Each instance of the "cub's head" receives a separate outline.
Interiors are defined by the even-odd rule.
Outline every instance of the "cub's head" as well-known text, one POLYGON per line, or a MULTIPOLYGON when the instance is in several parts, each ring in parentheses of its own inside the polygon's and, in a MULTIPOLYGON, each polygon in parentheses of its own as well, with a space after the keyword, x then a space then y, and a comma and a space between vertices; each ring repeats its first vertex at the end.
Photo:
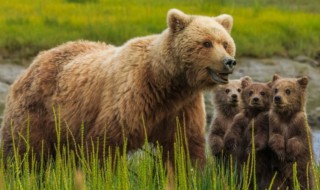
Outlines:
POLYGON ((217 86, 214 90, 214 101, 216 106, 233 107, 239 107, 242 101, 241 100, 241 96, 240 96, 243 89, 241 84, 243 80, 249 81, 253 80, 249 77, 247 76, 237 80, 230 80, 228 84, 220 85, 217 86))
POLYGON ((273 76, 272 87, 273 96, 272 105, 273 109, 274 109, 280 112, 295 113, 293 112, 303 111, 305 106, 306 96, 306 91, 308 83, 308 78, 304 76, 305 77, 297 78, 283 78, 276 74, 273 76))
POLYGON ((242 85, 243 91, 241 95, 244 106, 246 109, 251 110, 258 112, 264 111, 268 111, 270 107, 271 88, 271 83, 261 83, 249 81, 242 81, 242 85))
POLYGON ((214 86, 217 84, 224 84, 228 83, 228 75, 232 73, 236 64, 235 55, 235 43, 230 35, 233 24, 233 18, 229 15, 225 14, 213 17, 188 15, 176 9, 171 9, 168 13, 167 18, 169 38, 168 39, 170 50, 179 67, 185 71, 190 86, 205 88, 214 86))

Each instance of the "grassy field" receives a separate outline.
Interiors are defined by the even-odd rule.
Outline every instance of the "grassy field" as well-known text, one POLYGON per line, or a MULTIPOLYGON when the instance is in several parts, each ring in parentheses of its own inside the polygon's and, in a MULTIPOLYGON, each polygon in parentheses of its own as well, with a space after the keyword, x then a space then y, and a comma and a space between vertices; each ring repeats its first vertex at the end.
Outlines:
MULTIPOLYGON (((284 0, 269 0, 262 2, 255 0, 219 0, 214 2, 207 0, 169 0, 159 1, 137 0, 130 1, 124 0, 24 0, 2 0, 0 8, 0 59, 23 59, 33 57, 38 51, 49 48, 67 41, 80 39, 97 40, 120 45, 127 40, 133 37, 159 33, 166 27, 166 13, 171 8, 178 8, 189 14, 217 15, 223 13, 231 14, 234 18, 234 29, 232 33, 237 45, 237 56, 243 56, 266 57, 275 55, 288 56, 294 56, 302 54, 314 57, 320 56, 320 0, 293 0, 289 2, 284 0)), ((161 160, 161 147, 146 144, 143 149, 133 154, 117 154, 117 165, 113 164, 110 158, 106 158, 101 165, 95 155, 91 155, 90 161, 84 157, 85 151, 80 147, 78 153, 65 148, 59 149, 54 162, 50 161, 46 164, 34 162, 26 162, 26 158, 20 159, 16 154, 12 161, 5 161, 0 150, 0 189, 44 189, 49 190, 64 189, 68 190, 75 189, 79 190, 92 189, 163 189, 168 185, 168 181, 164 166, 161 160)), ((175 148, 176 152, 175 170, 175 182, 174 186, 178 189, 211 189, 215 190, 226 189, 246 189, 250 183, 254 183, 254 165, 248 165, 239 176, 233 168, 226 168, 215 160, 208 152, 205 170, 201 172, 191 167, 187 152, 177 143, 175 148)), ((319 179, 320 171, 319 163, 313 163, 315 179, 319 179)), ((320 190, 319 180, 315 182, 316 186, 320 190)))
POLYGON ((237 45, 237 56, 246 56, 265 57, 274 55, 289 56, 294 56, 302 54, 314 57, 320 56, 320 4, 318 0, 310 0, 306 2, 302 0, 295 0, 288 3, 284 0, 277 1, 271 0, 262 2, 255 0, 221 0, 213 2, 208 0, 175 0, 171 1, 167 0, 161 1, 135 0, 131 1, 119 0, 53 0, 49 1, 37 0, 32 1, 24 0, 1 1, 0 12, 0 55, 4 58, 18 57, 23 58, 33 56, 39 51, 67 41, 79 39, 98 40, 119 45, 133 37, 146 35, 154 33, 160 33, 166 26, 166 13, 171 8, 178 8, 189 14, 217 15, 223 13, 231 14, 234 18, 234 29, 232 34, 237 45))
MULTIPOLYGON (((56 145, 57 153, 54 160, 48 161, 45 166, 44 162, 36 162, 33 158, 29 163, 27 155, 31 153, 30 147, 27 146, 27 153, 25 157, 20 158, 14 150, 13 160, 4 160, 2 150, 0 153, 0 189, 38 189, 55 190, 59 189, 64 190, 75 190, 119 189, 123 190, 136 189, 152 190, 159 189, 159 190, 167 188, 169 183, 168 178, 162 159, 162 150, 160 146, 154 145, 152 146, 146 142, 143 148, 137 152, 128 155, 125 150, 121 154, 118 149, 114 163, 110 156, 105 158, 101 163, 97 156, 97 151, 90 154, 87 153, 83 144, 79 145, 78 149, 72 150, 65 146, 56 145)), ((174 165, 176 169, 174 175, 174 188, 184 190, 190 189, 209 190, 246 190, 249 186, 257 190, 257 182, 255 176, 255 153, 249 156, 250 163, 243 168, 239 174, 230 163, 230 167, 223 165, 207 153, 207 161, 206 166, 202 171, 192 167, 188 154, 188 150, 185 150, 182 145, 186 142, 179 131, 176 137, 177 140, 174 147, 175 159, 174 165)), ((315 183, 315 190, 320 188, 319 178, 320 172, 320 166, 313 163, 311 167, 313 168, 315 183)), ((19 145, 19 141, 15 141, 13 148, 16 150, 19 145)), ((22 138, 26 141, 20 143, 28 143, 28 138, 22 138)), ((293 190, 299 190, 298 184, 293 190)), ((296 178, 295 173, 292 177, 296 178)))

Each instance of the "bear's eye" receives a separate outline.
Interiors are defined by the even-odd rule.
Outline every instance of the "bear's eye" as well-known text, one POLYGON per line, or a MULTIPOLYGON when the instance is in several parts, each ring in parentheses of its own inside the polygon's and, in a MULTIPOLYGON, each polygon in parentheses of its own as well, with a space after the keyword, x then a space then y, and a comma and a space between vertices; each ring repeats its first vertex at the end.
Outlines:
POLYGON ((274 93, 277 93, 278 91, 277 87, 275 90, 274 88, 274 93))
POLYGON ((290 89, 286 89, 285 93, 288 95, 290 95, 291 92, 290 89))
POLYGON ((261 91, 263 92, 260 92, 261 96, 265 96, 265 92, 261 91))
POLYGON ((239 87, 237 90, 240 94, 241 90, 239 87))
POLYGON ((225 50, 226 49, 228 48, 228 43, 227 42, 223 42, 223 46, 225 50))
POLYGON ((230 89, 226 89, 225 92, 228 94, 230 91, 230 89))
POLYGON ((250 91, 249 94, 249 96, 252 96, 253 95, 253 91, 250 91))
POLYGON ((213 46, 211 41, 205 41, 203 44, 204 47, 208 48, 212 48, 213 46))

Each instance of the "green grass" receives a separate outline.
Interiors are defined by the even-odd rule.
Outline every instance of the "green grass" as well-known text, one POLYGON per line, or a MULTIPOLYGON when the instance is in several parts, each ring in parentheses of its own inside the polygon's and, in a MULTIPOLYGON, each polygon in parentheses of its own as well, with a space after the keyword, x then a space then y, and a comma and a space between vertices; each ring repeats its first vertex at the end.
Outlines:
POLYGON ((303 54, 314 57, 320 54, 320 38, 319 34, 320 28, 320 3, 316 0, 305 1, 299 0, 292 1, 289 6, 284 0, 280 1, 269 0, 262 2, 255 0, 221 0, 214 2, 207 0, 177 0, 171 1, 167 0, 161 1, 136 0, 132 1, 120 0, 56 0, 48 1, 36 0, 32 1, 22 0, 1 1, 0 14, 0 52, 4 58, 33 56, 40 50, 46 49, 67 41, 79 39, 98 40, 118 45, 135 36, 142 36, 155 33, 159 33, 166 28, 166 13, 171 8, 178 8, 189 14, 217 15, 225 12, 234 16, 234 29, 232 33, 236 43, 238 56, 248 56, 263 57, 275 55, 292 56, 303 54))
MULTIPOLYGON (((39 163, 33 159, 28 160, 31 150, 27 147, 27 153, 21 157, 16 152, 19 146, 19 142, 28 144, 28 133, 25 138, 22 138, 23 142, 16 140, 13 146, 14 154, 13 158, 5 160, 3 156, 3 151, 0 152, 0 189, 43 189, 50 190, 63 189, 67 190, 76 189, 78 190, 115 189, 127 190, 132 189, 165 189, 169 184, 167 174, 162 159, 162 148, 158 145, 151 145, 146 141, 144 147, 133 154, 127 154, 124 147, 123 152, 117 149, 114 161, 110 155, 101 161, 98 158, 97 152, 95 151, 88 155, 82 141, 76 150, 71 149, 67 146, 59 146, 60 120, 55 116, 56 125, 57 143, 56 147, 57 153, 54 159, 51 159, 45 163, 41 160, 39 163)), ((237 172, 234 168, 233 164, 228 164, 229 166, 222 164, 207 153, 207 162, 203 170, 192 167, 188 154, 188 150, 184 149, 185 139, 182 130, 178 130, 174 147, 175 156, 174 186, 175 189, 201 189, 205 190, 209 189, 216 190, 224 189, 228 190, 247 189, 252 183, 255 190, 257 188, 257 184, 255 176, 255 154, 249 155, 248 164, 244 166, 241 172, 237 172)), ((310 167, 314 170, 315 188, 319 188, 319 182, 320 166, 313 163, 310 167)), ((297 179, 294 190, 299 189, 297 179)), ((295 167, 292 173, 296 174, 297 169, 295 167)), ((179 121, 176 128, 180 129, 179 121)), ((254 130, 252 130, 252 136, 254 139, 254 130)), ((251 147, 254 151, 254 142, 251 147)), ((296 179, 296 175, 292 176, 296 179)))

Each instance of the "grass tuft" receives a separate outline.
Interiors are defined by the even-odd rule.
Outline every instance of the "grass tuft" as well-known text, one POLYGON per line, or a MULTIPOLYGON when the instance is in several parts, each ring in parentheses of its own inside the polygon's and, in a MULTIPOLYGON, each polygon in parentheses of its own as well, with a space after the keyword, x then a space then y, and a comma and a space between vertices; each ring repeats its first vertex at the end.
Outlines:
MULTIPOLYGON (((92 153, 89 154, 84 145, 80 145, 75 151, 66 146, 73 143, 61 144, 57 148, 58 151, 54 158, 50 158, 44 162, 43 155, 38 163, 30 150, 21 159, 18 153, 19 143, 30 143, 26 136, 25 140, 15 139, 14 144, 14 154, 12 159, 4 160, 2 149, 0 156, 0 189, 63 189, 67 190, 76 189, 82 190, 99 189, 123 189, 127 190, 132 189, 166 189, 171 180, 167 173, 162 158, 163 153, 162 147, 156 144, 152 145, 145 141, 143 148, 132 154, 127 154, 125 142, 124 148, 117 148, 115 157, 108 156, 102 161, 98 159, 98 144, 92 146, 92 153)), ((208 154, 205 168, 201 172, 196 168, 192 167, 187 145, 184 121, 180 122, 177 118, 177 125, 176 142, 174 146, 174 152, 175 156, 174 165, 175 166, 173 187, 177 189, 211 189, 215 190, 224 189, 246 189, 250 188, 257 189, 255 169, 255 157, 254 150, 250 155, 247 163, 243 168, 241 172, 237 172, 237 167, 234 166, 234 161, 230 158, 230 164, 225 165, 208 154)), ((56 134, 61 134, 61 129, 59 111, 55 112, 56 130, 56 134)), ((310 166, 313 170, 314 179, 319 179, 320 167, 313 162, 310 166)), ((299 189, 298 182, 296 176, 297 169, 295 165, 293 177, 296 190, 299 189)), ((319 181, 315 180, 315 187, 319 188, 319 181)), ((251 134, 254 139, 254 127, 251 134)), ((82 130, 86 127, 82 123, 82 130)), ((110 150, 107 146, 105 152, 110 150)), ((253 142, 252 149, 255 149, 253 142)), ((73 138, 68 139, 73 142, 73 138)))

